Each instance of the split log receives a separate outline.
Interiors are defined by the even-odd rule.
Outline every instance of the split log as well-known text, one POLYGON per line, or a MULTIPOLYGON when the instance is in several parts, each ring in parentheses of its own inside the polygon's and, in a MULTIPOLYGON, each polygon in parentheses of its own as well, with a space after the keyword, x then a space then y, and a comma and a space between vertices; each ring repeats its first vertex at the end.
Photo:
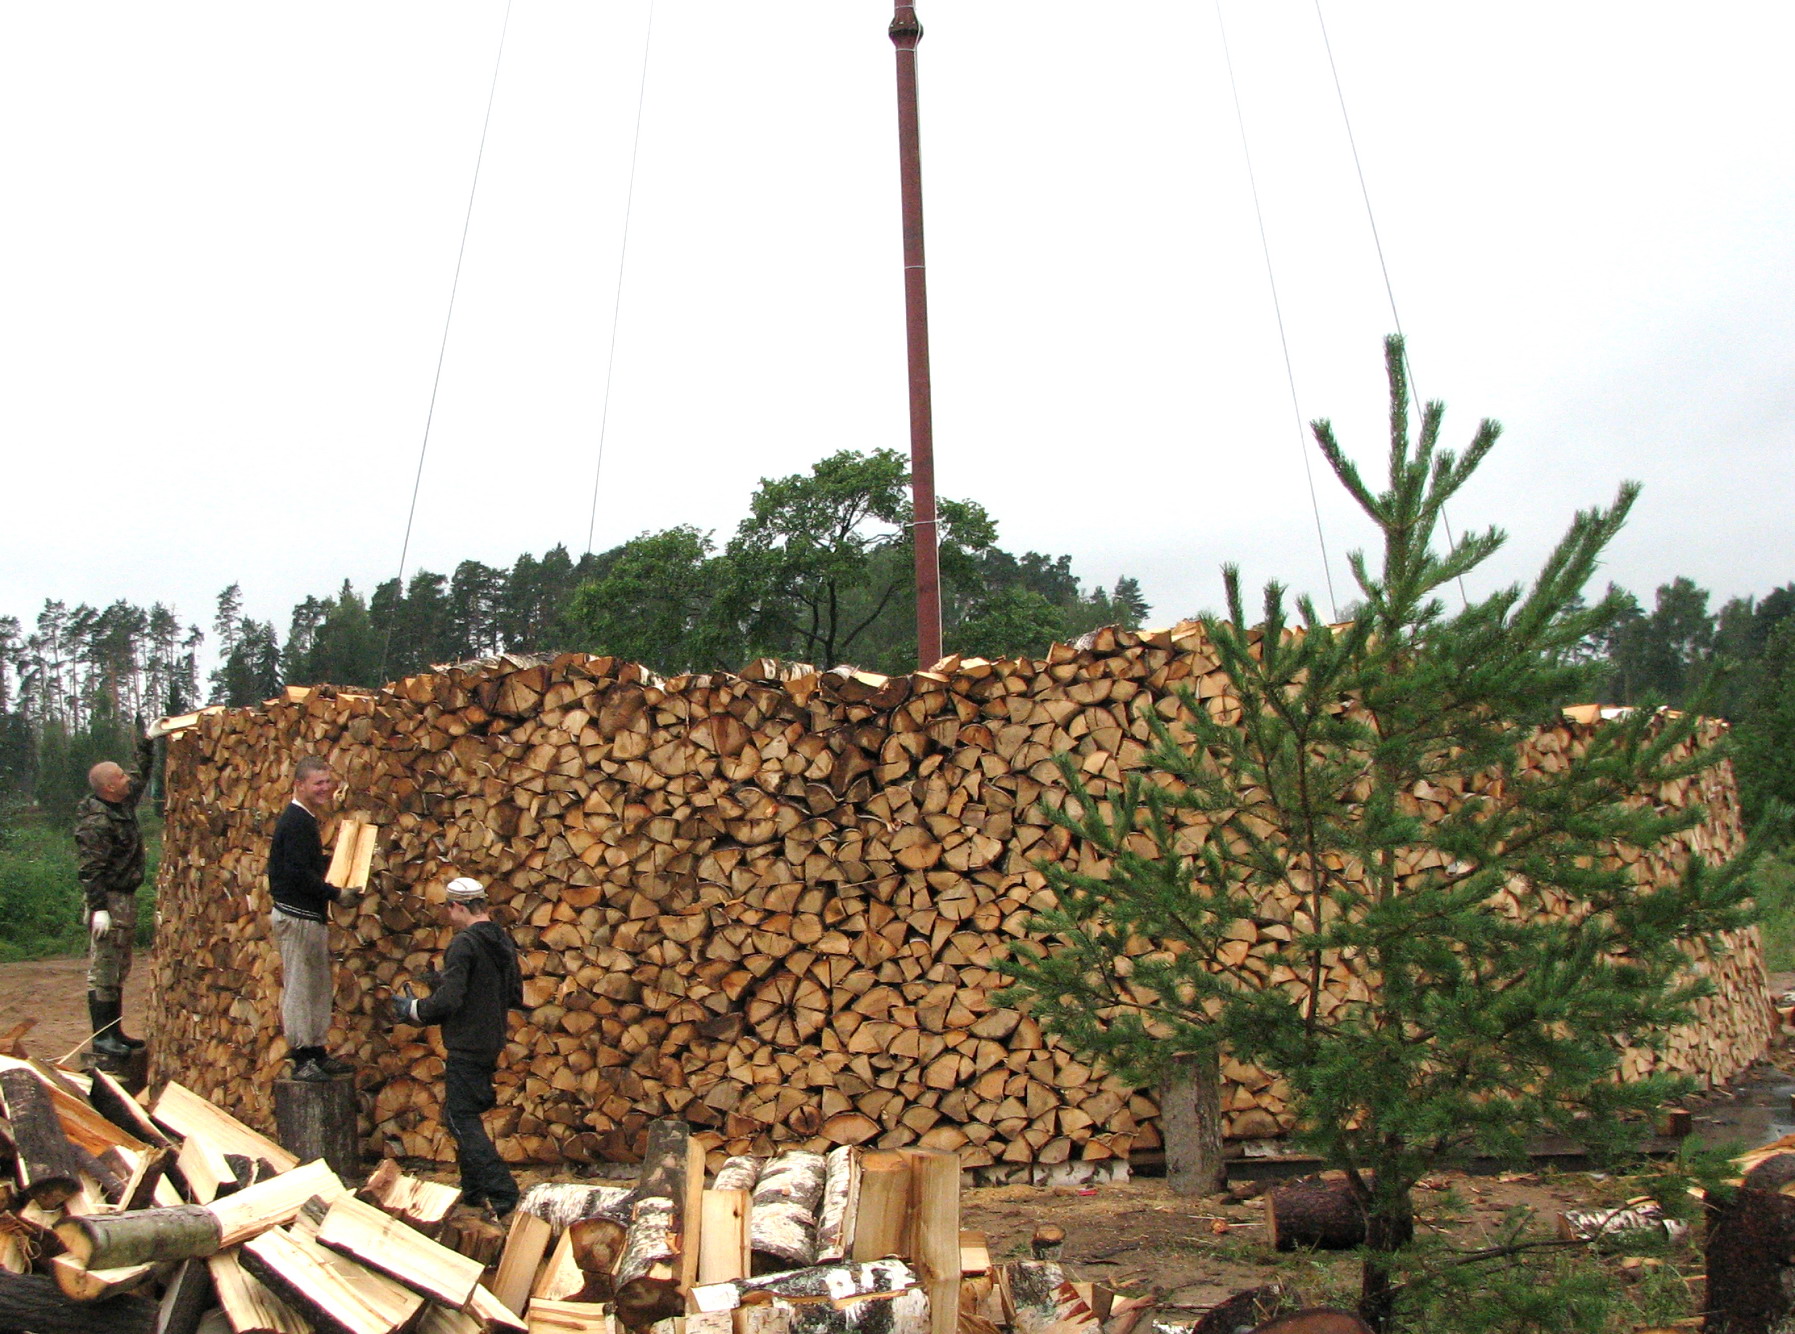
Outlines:
POLYGON ((192 1258, 181 1263, 167 1283, 156 1315, 155 1334, 197 1334, 202 1317, 214 1304, 213 1286, 206 1261, 200 1258, 192 1258))
POLYGON ((529 1321, 531 1334, 609 1334, 613 1323, 608 1309, 603 1304, 567 1301, 543 1301, 531 1302, 529 1321))
POLYGON ((361 1146, 358 1132, 355 1085, 348 1076, 322 1081, 274 1080, 274 1100, 277 1135, 282 1146, 302 1161, 323 1158, 343 1179, 353 1179, 361 1175, 361 1146))
POLYGON ((855 1146, 843 1144, 826 1155, 826 1173, 817 1228, 816 1260, 820 1263, 838 1261, 852 1253, 854 1241, 854 1225, 858 1210, 862 1151, 855 1146))
POLYGON ((352 1264, 336 1261, 331 1252, 283 1228, 273 1228, 245 1242, 240 1251, 243 1267, 295 1309, 329 1334, 397 1334, 421 1314, 425 1300, 392 1280, 352 1264))
POLYGON ((476 1290, 465 1311, 478 1320, 480 1327, 479 1334, 503 1334, 507 1331, 515 1331, 519 1334, 527 1334, 527 1323, 499 1301, 483 1283, 476 1290))
POLYGON ((53 1210, 81 1190, 75 1153, 57 1117, 48 1091, 36 1074, 26 1069, 0 1070, 0 1102, 3 1106, 17 1154, 15 1171, 21 1189, 34 1203, 53 1210))
POLYGON ((234 1247, 265 1230, 291 1221, 311 1199, 316 1198, 328 1204, 346 1192, 346 1188, 324 1162, 314 1161, 294 1170, 256 1183, 226 1198, 205 1206, 219 1222, 222 1248, 234 1247))
POLYGON ((705 1190, 702 1196, 699 1233, 699 1268, 696 1280, 698 1284, 725 1282, 747 1277, 751 1271, 752 1258, 748 1221, 751 1208, 751 1195, 747 1189, 713 1189, 705 1190))
POLYGON ((312 1334, 308 1322, 241 1265, 239 1252, 234 1249, 208 1256, 207 1265, 219 1302, 236 1334, 312 1334))
POLYGON ((1367 1235, 1364 1211, 1344 1178, 1309 1177, 1272 1190, 1265 1195, 1266 1237, 1275 1250, 1286 1251, 1297 1248, 1350 1249, 1363 1244, 1367 1235))
POLYGON ((201 1136, 210 1141, 222 1153, 236 1153, 264 1162, 275 1172, 288 1172, 299 1165, 299 1159, 276 1143, 252 1129, 211 1102, 171 1080, 163 1089, 149 1112, 156 1124, 183 1140, 201 1136))
POLYGON ((492 1294, 513 1312, 521 1316, 528 1302, 531 1284, 548 1248, 554 1230, 548 1222, 520 1207, 511 1218, 506 1243, 491 1286, 492 1294))
POLYGON ((483 1265, 442 1245, 352 1195, 344 1194, 333 1202, 318 1231, 317 1240, 322 1246, 349 1256, 365 1266, 391 1278, 433 1302, 459 1309, 467 1304, 481 1279, 483 1265))
POLYGON ((1191 1327, 1190 1334, 1237 1334, 1241 1331, 1253 1331, 1267 1322, 1302 1309, 1302 1296, 1291 1286, 1280 1282, 1240 1291, 1209 1310, 1191 1327))
POLYGON ((863 1155, 860 1206, 857 1213, 853 1259, 862 1261, 900 1254, 908 1250, 905 1233, 908 1225, 911 1193, 911 1170, 903 1155, 894 1151, 874 1151, 863 1155))
POLYGON ((816 1210, 821 1199, 827 1171, 824 1155, 792 1151, 766 1164, 755 1185, 749 1219, 753 1270, 757 1275, 810 1266, 817 1259, 816 1210))
POLYGON ((36 1334, 151 1334, 156 1322, 156 1305, 138 1296, 121 1296, 102 1301, 82 1302, 66 1296, 51 1278, 35 1275, 22 1275, 0 1272, 0 1330, 29 1330, 36 1334))
POLYGON ((104 1269, 87 1269, 65 1255, 56 1257, 48 1262, 57 1285, 66 1296, 81 1302, 97 1302, 130 1292, 146 1284, 157 1271, 157 1266, 147 1263, 104 1269))
POLYGON ((179 1260, 213 1255, 222 1245, 222 1229, 218 1217, 204 1206, 192 1205, 178 1208, 70 1217, 58 1222, 54 1229, 76 1266, 84 1268, 107 1269, 152 1262, 179 1260))
POLYGON ((911 1253, 920 1268, 929 1297, 932 1334, 955 1334, 960 1276, 960 1161, 955 1154, 938 1150, 904 1149, 903 1153, 911 1169, 915 1227, 911 1253))
POLYGON ((723 1312, 775 1298, 792 1303, 849 1303, 858 1299, 893 1296, 917 1286, 917 1275, 900 1259, 888 1258, 864 1263, 852 1262, 823 1265, 701 1286, 692 1290, 693 1306, 699 1312, 723 1312))
POLYGON ((427 1181, 404 1174, 396 1163, 387 1158, 380 1163, 357 1193, 359 1197, 397 1218, 428 1237, 436 1237, 459 1200, 459 1190, 449 1184, 427 1181))

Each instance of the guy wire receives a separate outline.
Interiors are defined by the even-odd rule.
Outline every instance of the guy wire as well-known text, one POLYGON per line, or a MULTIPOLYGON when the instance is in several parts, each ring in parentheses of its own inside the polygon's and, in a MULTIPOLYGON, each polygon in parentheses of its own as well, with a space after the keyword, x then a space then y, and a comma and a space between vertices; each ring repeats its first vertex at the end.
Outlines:
MULTIPOLYGON (((511 0, 507 0, 499 37, 464 219, 428 404, 425 424, 408 512, 398 574, 398 596, 402 602, 404 595, 404 576, 429 440, 464 256, 496 91, 511 11, 511 0)), ((394 623, 389 620, 383 643, 380 677, 385 677, 394 623)))
POLYGON ((1308 445, 1308 436, 1301 409, 1261 203, 1221 1, 1215 0, 1214 7, 1245 161, 1271 297, 1274 309, 1299 447, 1309 494, 1333 617, 1337 622, 1339 613, 1308 445))
POLYGON ((635 183, 655 6, 654 0, 650 0, 640 76, 624 217, 609 344, 592 498, 585 552, 590 555, 596 524, 596 513, 608 423, 608 412, 613 382, 615 357, 635 183))
MULTIPOLYGON (((1320 0, 1313 0, 1314 7, 1352 156, 1396 333, 1403 339, 1403 358, 1413 401, 1418 401, 1424 415, 1426 402, 1420 400, 1389 272, 1345 99, 1320 0)), ((1456 541, 1448 513, 1442 504, 1441 515, 1450 549, 1456 550, 1456 541)), ((1462 575, 1457 578, 1462 603, 1468 607, 1468 599, 1462 575)))

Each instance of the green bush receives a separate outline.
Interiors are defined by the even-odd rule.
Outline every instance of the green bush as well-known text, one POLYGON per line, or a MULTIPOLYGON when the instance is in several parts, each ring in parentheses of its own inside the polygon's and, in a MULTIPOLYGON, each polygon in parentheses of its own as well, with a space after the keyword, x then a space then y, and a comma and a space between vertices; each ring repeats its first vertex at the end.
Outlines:
MULTIPOLYGON (((84 907, 77 876, 73 836, 47 819, 28 813, 12 813, 5 822, 6 837, 0 841, 0 962, 78 954, 85 952, 84 907)), ((142 820, 146 838, 146 884, 139 894, 137 942, 140 947, 152 942, 154 925, 154 879, 161 846, 160 823, 145 810, 142 820)))
POLYGON ((1761 863, 1755 874, 1760 921, 1767 969, 1772 972, 1795 970, 1795 850, 1785 850, 1761 863))

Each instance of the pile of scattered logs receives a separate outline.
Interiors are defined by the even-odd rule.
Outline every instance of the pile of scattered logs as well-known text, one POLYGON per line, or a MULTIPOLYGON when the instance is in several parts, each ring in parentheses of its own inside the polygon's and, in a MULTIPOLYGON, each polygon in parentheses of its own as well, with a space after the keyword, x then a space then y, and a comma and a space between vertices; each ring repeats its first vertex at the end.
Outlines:
MULTIPOLYGON (((446 942, 440 887, 464 873, 485 881, 522 950, 528 1004, 501 1065, 496 1140, 512 1162, 626 1161, 639 1154, 648 1121, 674 1115, 691 1124, 713 1167, 727 1155, 844 1146, 954 1150, 967 1166, 1100 1160, 1158 1147, 1157 1109, 1150 1094, 1098 1073, 990 996, 1004 983, 992 966, 1049 900, 1041 861, 1103 869, 1042 811, 1066 792, 1054 756, 1067 754, 1099 792, 1142 763, 1152 714, 1178 725, 1184 688, 1220 719, 1238 712, 1199 625, 1163 632, 1103 632, 1037 660, 954 659, 904 678, 758 663, 744 672, 663 679, 612 658, 500 659, 408 678, 375 693, 295 689, 261 707, 203 713, 169 741, 167 830, 158 894, 162 936, 153 972, 154 1077, 176 1077, 263 1127, 272 1124, 269 1074, 284 1054, 278 1023, 278 964, 266 923, 265 849, 301 754, 325 754, 346 781, 344 814, 376 831, 343 855, 369 867, 369 892, 336 922, 338 1051, 362 1066, 363 1146, 370 1154, 447 1160, 451 1148, 436 1113, 441 1056, 428 1032, 382 1025, 385 997, 420 980, 446 942)), ((1691 962, 1716 988, 1661 1052, 1627 1051, 1627 1076, 1667 1069, 1723 1080, 1762 1052, 1767 1035, 1762 958, 1754 930, 1691 962)), ((1722 861, 1741 845, 1737 797, 1725 765, 1640 797, 1674 808, 1704 802, 1710 818, 1636 867, 1642 881, 1661 881, 1692 851, 1722 861)), ((1301 887, 1282 887, 1234 926, 1227 961, 1271 985, 1302 991, 1308 981, 1271 957, 1302 923, 1301 887)), ((1235 1139, 1277 1136, 1289 1125, 1288 1088, 1265 1071, 1230 1061, 1221 1098, 1225 1133, 1235 1139)), ((1601 723, 1593 714, 1541 732, 1527 763, 1552 770, 1601 723)), ((1366 996, 1368 981, 1337 961, 1324 976, 1323 1010, 1366 996)), ((1422 784, 1414 809, 1438 817, 1466 794, 1422 784)))
POLYGON ((2 1057, 0 1083, 6 1131, 0 1145, 7 1181, 0 1221, 0 1328, 67 1334, 193 1334, 197 1330, 387 1334, 413 1328, 453 1334, 526 1327, 480 1286, 484 1265, 355 1195, 322 1160, 302 1165, 287 1151, 175 1082, 166 1086, 146 1110, 101 1069, 80 1073, 28 1059, 2 1057))

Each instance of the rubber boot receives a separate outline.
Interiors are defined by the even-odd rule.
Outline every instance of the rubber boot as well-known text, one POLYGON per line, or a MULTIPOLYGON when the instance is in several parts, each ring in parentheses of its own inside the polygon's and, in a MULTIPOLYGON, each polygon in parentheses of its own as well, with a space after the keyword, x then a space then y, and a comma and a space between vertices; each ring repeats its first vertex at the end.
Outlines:
POLYGON ((97 991, 90 991, 87 996, 92 1027, 95 1034, 91 1042, 91 1050, 97 1055, 115 1058, 129 1057, 133 1049, 118 1037, 117 1023, 122 1007, 121 1002, 103 999, 97 991))
POLYGON ((113 1004, 113 1014, 119 1021, 115 1026, 112 1031, 122 1043, 134 1051, 142 1050, 147 1044, 144 1040, 130 1035, 124 1031, 122 1019, 122 1000, 113 1004))

